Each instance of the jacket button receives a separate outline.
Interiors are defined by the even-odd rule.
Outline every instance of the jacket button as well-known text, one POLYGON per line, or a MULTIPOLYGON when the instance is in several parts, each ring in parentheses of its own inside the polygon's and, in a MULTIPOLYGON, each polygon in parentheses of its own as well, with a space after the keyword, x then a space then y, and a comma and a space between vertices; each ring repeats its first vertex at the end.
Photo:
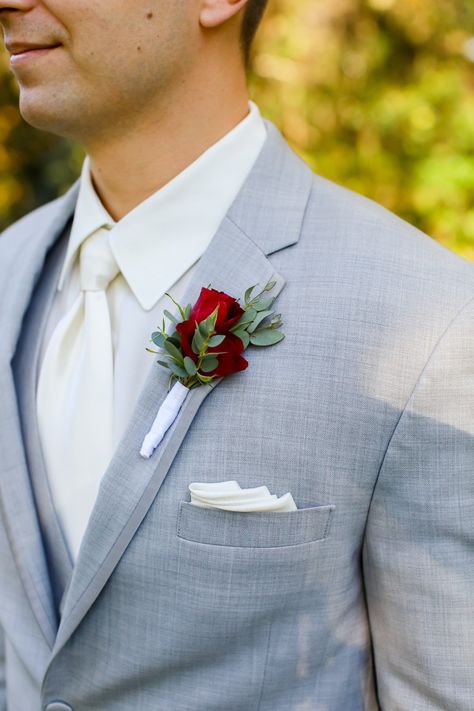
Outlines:
POLYGON ((45 711, 73 711, 72 707, 69 705, 61 701, 55 701, 50 703, 45 707, 45 711))

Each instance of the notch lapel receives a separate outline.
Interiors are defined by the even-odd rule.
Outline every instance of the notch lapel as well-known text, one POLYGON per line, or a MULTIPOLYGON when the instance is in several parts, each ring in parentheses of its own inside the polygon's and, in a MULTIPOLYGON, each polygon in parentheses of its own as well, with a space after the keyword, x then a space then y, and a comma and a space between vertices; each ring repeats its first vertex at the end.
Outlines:
MULTIPOLYGON (((219 379, 210 387, 202 386, 190 391, 176 420, 150 459, 141 459, 139 452, 143 439, 167 393, 168 374, 164 368, 157 365, 151 369, 128 426, 101 481, 99 492, 84 536, 70 583, 63 602, 63 612, 51 662, 73 633, 103 588, 153 502, 161 486, 201 404, 219 384, 219 379)), ((276 126, 265 119, 268 134, 267 139, 245 183, 198 264, 183 299, 183 303, 193 303, 198 297, 201 287, 209 285, 242 299, 246 287, 257 283, 262 287, 272 278, 277 282, 272 294, 276 296, 284 286, 284 277, 276 272, 267 255, 297 242, 314 177, 308 167, 287 145, 276 126)))
POLYGON ((22 321, 28 307, 48 251, 62 232, 73 211, 77 196, 78 185, 76 182, 65 195, 50 206, 47 219, 37 214, 32 231, 18 232, 18 236, 1 238, 18 240, 12 247, 23 256, 15 261, 15 272, 3 274, 1 301, 4 315, 2 333, 0 341, 0 449, 2 456, 0 479, 0 506, 1 516, 22 583, 33 612, 48 646, 52 649, 57 629, 57 622, 47 566, 25 455, 25 450, 12 368, 12 362, 16 349, 21 347, 21 331, 22 321))

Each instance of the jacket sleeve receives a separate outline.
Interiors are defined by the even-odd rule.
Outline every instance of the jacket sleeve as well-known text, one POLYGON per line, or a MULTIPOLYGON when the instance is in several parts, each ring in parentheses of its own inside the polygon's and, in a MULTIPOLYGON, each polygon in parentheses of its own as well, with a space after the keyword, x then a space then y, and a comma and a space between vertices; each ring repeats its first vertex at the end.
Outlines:
POLYGON ((424 368, 394 431, 381 467, 369 510, 362 555, 363 572, 373 648, 378 697, 381 711, 472 711, 474 707, 474 301, 470 301, 461 310, 442 335, 424 368))

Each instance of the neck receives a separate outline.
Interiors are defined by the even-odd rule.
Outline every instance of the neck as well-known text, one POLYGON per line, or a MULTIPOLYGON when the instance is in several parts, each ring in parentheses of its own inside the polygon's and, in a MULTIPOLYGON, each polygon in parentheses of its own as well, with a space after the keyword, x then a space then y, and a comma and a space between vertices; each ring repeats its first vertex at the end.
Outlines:
POLYGON ((137 110, 132 126, 120 134, 113 131, 86 146, 90 161, 91 176, 96 190, 105 207, 113 219, 117 221, 148 197, 169 182, 241 121, 248 113, 248 94, 245 82, 238 92, 234 92, 231 101, 222 92, 195 98, 187 102, 167 102, 151 115, 140 116, 137 110))

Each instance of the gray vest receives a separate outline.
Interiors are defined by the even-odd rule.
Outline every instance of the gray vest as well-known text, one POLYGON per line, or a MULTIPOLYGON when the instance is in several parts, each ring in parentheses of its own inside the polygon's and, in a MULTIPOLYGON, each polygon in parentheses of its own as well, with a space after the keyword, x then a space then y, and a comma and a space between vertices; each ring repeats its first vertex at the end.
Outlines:
POLYGON ((61 602, 72 573, 73 565, 55 510, 52 499, 41 449, 36 414, 36 388, 39 371, 38 362, 42 334, 52 303, 64 258, 71 226, 70 221, 63 233, 46 255, 42 276, 37 283, 35 292, 22 324, 22 336, 13 361, 13 370, 23 433, 28 469, 51 582, 58 624, 61 612, 61 602), (27 418, 26 413, 35 414, 27 418))

